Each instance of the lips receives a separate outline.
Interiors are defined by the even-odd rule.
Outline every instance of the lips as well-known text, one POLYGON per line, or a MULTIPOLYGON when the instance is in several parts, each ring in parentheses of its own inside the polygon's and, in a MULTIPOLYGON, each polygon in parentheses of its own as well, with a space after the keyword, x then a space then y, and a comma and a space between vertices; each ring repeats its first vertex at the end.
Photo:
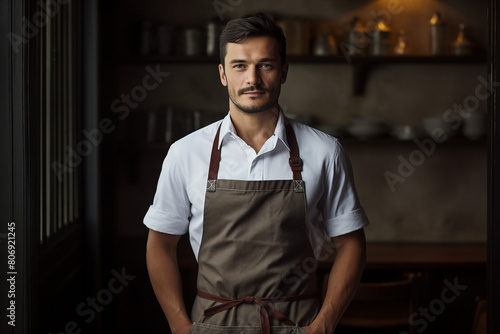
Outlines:
POLYGON ((246 95, 253 96, 257 96, 265 94, 268 91, 264 87, 255 85, 256 86, 251 86, 238 90, 238 94, 241 95, 245 94, 246 95))

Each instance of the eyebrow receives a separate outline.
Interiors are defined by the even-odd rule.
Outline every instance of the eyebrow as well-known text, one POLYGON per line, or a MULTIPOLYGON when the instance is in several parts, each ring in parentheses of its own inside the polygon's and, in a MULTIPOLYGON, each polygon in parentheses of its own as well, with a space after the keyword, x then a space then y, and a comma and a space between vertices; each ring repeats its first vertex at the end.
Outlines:
POLYGON ((263 58, 258 62, 278 62, 278 60, 274 58, 263 58))
MULTIPOLYGON (((277 59, 273 58, 263 58, 258 61, 259 63, 266 62, 273 62, 277 63, 278 62, 277 59)), ((234 59, 230 61, 230 64, 241 63, 246 63, 249 61, 242 59, 234 59)))
POLYGON ((235 60, 231 60, 230 63, 230 64, 239 63, 245 63, 248 61, 241 59, 233 59, 235 60))

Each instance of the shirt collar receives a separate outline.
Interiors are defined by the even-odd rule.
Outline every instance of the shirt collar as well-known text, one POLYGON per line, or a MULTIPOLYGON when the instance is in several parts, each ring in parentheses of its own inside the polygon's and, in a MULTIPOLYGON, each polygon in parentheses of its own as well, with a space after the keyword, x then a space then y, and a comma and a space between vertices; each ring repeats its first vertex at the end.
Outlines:
MULTIPOLYGON (((224 138, 229 135, 237 136, 235 128, 231 120, 229 111, 222 121, 219 138, 218 148, 220 149, 224 138)), ((286 136, 285 121, 286 118, 281 108, 280 110, 276 127, 274 133, 277 137, 284 145, 289 151, 290 149, 287 140, 286 136)))

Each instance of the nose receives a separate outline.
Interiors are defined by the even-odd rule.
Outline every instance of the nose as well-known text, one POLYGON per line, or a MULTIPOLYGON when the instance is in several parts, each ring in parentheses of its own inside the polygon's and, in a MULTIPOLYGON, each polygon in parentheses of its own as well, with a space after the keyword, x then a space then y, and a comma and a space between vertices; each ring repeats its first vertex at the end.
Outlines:
POLYGON ((250 67, 248 71, 247 84, 252 85, 257 85, 261 83, 261 79, 259 70, 257 66, 252 66, 254 67, 250 67))

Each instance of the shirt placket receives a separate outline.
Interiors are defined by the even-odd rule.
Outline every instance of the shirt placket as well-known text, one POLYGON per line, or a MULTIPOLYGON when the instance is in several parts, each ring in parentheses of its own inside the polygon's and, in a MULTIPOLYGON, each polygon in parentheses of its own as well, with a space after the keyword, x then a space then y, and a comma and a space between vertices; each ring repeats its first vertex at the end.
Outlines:
MULTIPOLYGON (((249 178, 253 180, 264 180, 264 176, 265 164, 266 159, 265 158, 266 154, 275 149, 277 137, 273 133, 273 136, 267 140, 261 149, 258 154, 254 154, 253 160, 251 161, 249 171, 249 178)), ((252 148, 252 153, 256 153, 255 152, 252 148)))

